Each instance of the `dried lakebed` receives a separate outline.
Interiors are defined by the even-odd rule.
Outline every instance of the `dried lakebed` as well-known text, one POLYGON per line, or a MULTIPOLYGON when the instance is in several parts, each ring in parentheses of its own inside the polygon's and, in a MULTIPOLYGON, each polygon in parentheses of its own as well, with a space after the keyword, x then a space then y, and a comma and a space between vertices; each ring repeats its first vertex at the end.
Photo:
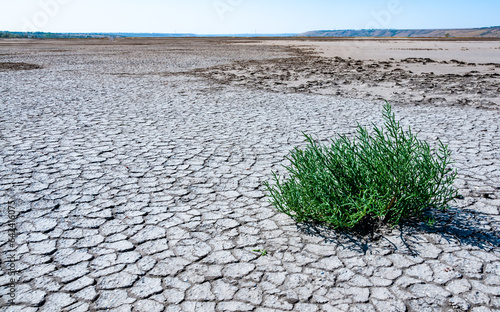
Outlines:
POLYGON ((220 83, 191 72, 219 66, 234 66, 234 62, 263 62, 275 58, 297 57, 294 51, 280 47, 234 46, 222 40, 137 40, 110 42, 93 40, 73 41, 0 42, 0 63, 28 63, 42 68, 7 69, 0 72, 0 186, 2 266, 0 311, 455 311, 494 311, 500 309, 499 191, 500 185, 500 112, 496 109, 456 106, 404 103, 394 106, 396 116, 433 144, 437 138, 450 145, 460 175, 457 184, 464 199, 457 201, 449 212, 438 214, 435 228, 412 223, 385 233, 376 241, 368 241, 305 225, 299 226, 269 205, 261 182, 271 179, 271 170, 283 171, 284 156, 295 146, 304 146, 303 131, 323 141, 340 133, 354 133, 357 121, 364 125, 381 121, 381 102, 310 93, 277 92, 220 83), (6 253, 16 255, 15 294, 14 305, 8 305, 10 289, 6 253), (9 211, 17 212, 15 245, 9 245, 9 211))
POLYGON ((428 58, 406 58, 402 60, 364 60, 346 59, 339 57, 329 58, 310 53, 299 53, 300 56, 260 61, 242 61, 231 64, 196 70, 195 74, 229 84, 251 87, 277 92, 292 92, 336 95, 374 100, 386 99, 394 103, 404 103, 458 106, 464 105, 482 108, 500 109, 500 101, 498 97, 500 93, 500 63, 466 63, 458 60, 438 61, 428 58))

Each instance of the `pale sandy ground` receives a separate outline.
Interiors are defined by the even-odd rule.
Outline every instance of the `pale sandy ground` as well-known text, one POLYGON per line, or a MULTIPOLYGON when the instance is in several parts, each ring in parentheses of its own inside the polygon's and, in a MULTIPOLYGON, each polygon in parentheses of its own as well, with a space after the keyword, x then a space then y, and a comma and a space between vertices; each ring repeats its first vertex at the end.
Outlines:
MULTIPOLYGON (((409 58, 427 58, 439 61, 445 61, 456 60, 467 63, 476 63, 474 70, 483 73, 500 73, 500 68, 491 65, 479 65, 477 64, 500 63, 500 40, 490 41, 469 41, 413 40, 401 39, 379 40, 375 39, 365 40, 352 39, 340 41, 312 41, 308 42, 300 41, 265 41, 261 44, 270 45, 281 45, 312 49, 320 55, 329 58, 340 57, 366 61, 371 60, 379 61, 402 60, 409 58)), ((437 74, 465 74, 471 71, 470 67, 457 65, 441 64, 433 64, 431 68, 412 64, 401 67, 417 73, 423 73, 431 71, 437 74)))
POLYGON ((453 41, 434 40, 379 39, 361 40, 353 39, 345 40, 320 38, 318 39, 248 41, 241 43, 235 40, 235 44, 285 47, 298 50, 296 58, 276 59, 272 61, 240 63, 218 68, 210 68, 205 75, 224 81, 277 91, 309 92, 323 94, 345 95, 352 97, 368 99, 384 99, 392 102, 421 104, 428 103, 443 105, 470 105, 478 107, 500 108, 500 40, 453 41))
POLYGON ((381 124, 382 101, 371 101, 364 90, 358 94, 362 99, 353 99, 348 88, 400 84, 402 89, 429 93, 451 89, 457 97, 473 96, 485 101, 497 95, 498 77, 484 74, 438 77, 392 70, 416 60, 396 63, 327 58, 284 46, 237 45, 228 39, 146 39, 138 40, 54 40, 0 41, 0 312, 130 312, 208 312, 243 311, 266 312, 298 311, 303 312, 358 311, 381 312, 462 311, 482 312, 500 310, 500 111, 474 102, 452 103, 417 102, 411 95, 392 106, 398 119, 434 147, 438 138, 449 145, 459 175, 455 185, 465 198, 455 201, 449 211, 437 214, 434 228, 419 222, 409 222, 370 240, 307 224, 298 225, 270 204, 262 183, 272 179, 272 170, 284 174, 285 157, 293 147, 304 146, 303 131, 324 142, 340 134, 353 135, 357 125, 381 124), (326 90, 342 92, 341 96, 318 94, 326 90), (306 80, 304 88, 292 87, 300 79, 306 80), (12 246, 8 233, 15 226, 12 246), (15 256, 15 262, 8 262, 7 254, 15 256))
POLYGON ((302 40, 270 41, 263 41, 262 44, 267 45, 279 45, 311 48, 318 52, 323 56, 328 57, 339 57, 346 58, 350 57, 357 60, 372 60, 383 61, 392 58, 401 60, 407 58, 429 58, 439 61, 449 61, 453 59, 469 63, 500 63, 500 40, 486 41, 465 41, 422 40, 400 39, 388 39, 384 40, 376 39, 368 39, 364 40, 352 39, 329 41, 320 41, 312 39, 306 41, 302 40))

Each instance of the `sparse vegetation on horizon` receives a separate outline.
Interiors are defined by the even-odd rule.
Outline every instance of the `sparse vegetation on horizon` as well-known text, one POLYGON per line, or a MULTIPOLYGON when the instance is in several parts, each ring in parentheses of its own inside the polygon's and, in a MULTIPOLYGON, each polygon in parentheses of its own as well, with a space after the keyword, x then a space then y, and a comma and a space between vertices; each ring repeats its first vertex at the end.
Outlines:
POLYGON ((22 33, 4 32, 6 31, 2 32, 0 32, 0 38, 29 38, 27 33, 22 33))
POLYGON ((59 33, 37 32, 20 32, 0 31, 0 38, 22 38, 41 39, 45 39, 68 38, 109 38, 111 35, 103 34, 88 34, 66 33, 59 33))

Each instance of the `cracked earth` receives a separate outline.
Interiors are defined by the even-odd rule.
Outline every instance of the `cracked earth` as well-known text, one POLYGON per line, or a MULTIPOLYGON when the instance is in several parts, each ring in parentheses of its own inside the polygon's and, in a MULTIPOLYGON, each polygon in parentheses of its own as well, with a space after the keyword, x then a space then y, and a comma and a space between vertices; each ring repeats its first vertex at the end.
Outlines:
POLYGON ((2 267, 0 273, 0 311, 143 311, 147 312, 214 311, 500 311, 500 135, 500 110, 482 107, 400 103, 393 107, 397 117, 433 145, 439 139, 449 145, 459 175, 456 185, 463 196, 448 212, 437 214, 435 227, 412 222, 385 232, 374 242, 309 225, 299 225, 270 206, 262 182, 270 180, 273 170, 282 173, 285 156, 296 146, 305 146, 302 131, 324 142, 339 133, 353 134, 357 124, 380 123, 382 102, 329 95, 266 90, 224 83, 216 79, 199 76, 199 71, 244 62, 258 62, 296 57, 293 48, 233 45, 221 39, 174 40, 0 41, 0 119, 0 186, 2 267), (15 275, 10 275, 7 254, 15 254, 15 275), (12 223, 17 229, 14 246, 8 239, 12 223), (12 277, 15 285, 15 297, 10 297, 12 277), (9 211, 15 211, 16 219, 10 219, 9 211))

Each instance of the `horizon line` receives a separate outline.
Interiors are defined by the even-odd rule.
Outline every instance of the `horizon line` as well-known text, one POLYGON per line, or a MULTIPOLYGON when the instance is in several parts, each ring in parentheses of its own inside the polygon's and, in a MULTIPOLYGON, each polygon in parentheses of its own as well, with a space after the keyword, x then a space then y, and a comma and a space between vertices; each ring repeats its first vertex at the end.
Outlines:
POLYGON ((500 25, 496 26, 473 27, 469 28, 376 28, 368 29, 364 28, 358 29, 354 28, 332 29, 322 29, 310 30, 298 33, 248 33, 223 33, 209 34, 185 32, 136 32, 132 31, 106 32, 107 31, 99 32, 74 32, 56 31, 58 32, 50 31, 39 31, 29 32, 13 30, 1 30, 0 32, 5 32, 29 34, 39 33, 52 34, 71 34, 76 35, 80 34, 99 35, 104 35, 135 34, 142 35, 146 34, 155 35, 174 35, 179 36, 183 35, 196 36, 240 36, 245 35, 254 36, 285 35, 290 36, 304 34, 310 32, 339 31, 363 31, 386 30, 468 30, 477 29, 498 28, 500 25))

